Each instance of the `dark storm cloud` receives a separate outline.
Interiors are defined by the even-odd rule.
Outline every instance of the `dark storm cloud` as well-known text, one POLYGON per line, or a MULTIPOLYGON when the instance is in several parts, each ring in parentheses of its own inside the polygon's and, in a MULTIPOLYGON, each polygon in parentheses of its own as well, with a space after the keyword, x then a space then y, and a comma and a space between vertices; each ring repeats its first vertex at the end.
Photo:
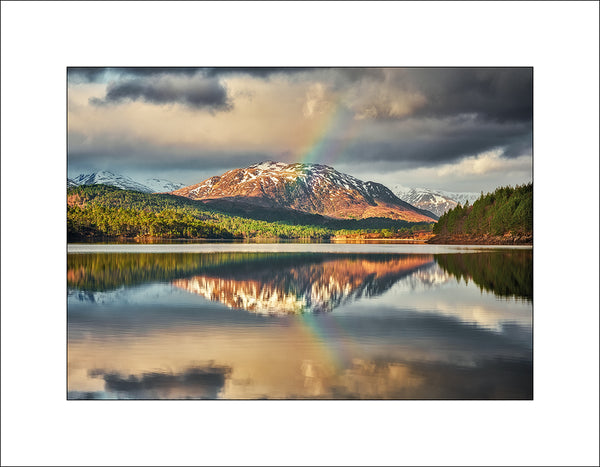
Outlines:
POLYGON ((179 103, 197 109, 207 109, 213 111, 228 111, 232 109, 233 105, 225 87, 217 79, 207 79, 203 78, 197 79, 176 80, 170 78, 137 78, 121 81, 111 82, 107 87, 105 98, 90 98, 90 104, 99 105, 117 103, 129 100, 134 101, 139 100, 158 105, 179 103))
POLYGON ((101 80, 104 76, 107 69, 98 67, 71 67, 67 69, 67 75, 69 82, 78 83, 84 83, 97 82, 101 80))
POLYGON ((202 71, 202 69, 195 67, 68 67, 68 74, 69 81, 76 82, 97 82, 101 81, 109 74, 122 78, 133 77, 145 77, 165 75, 180 76, 192 76, 202 71))
POLYGON ((319 70, 319 68, 303 67, 217 67, 202 69, 203 73, 210 77, 233 75, 240 75, 249 76, 257 78, 267 79, 274 75, 287 75, 287 76, 319 70))
POLYGON ((469 121, 436 121, 426 122, 417 128, 407 128, 390 126, 383 130, 381 138, 360 139, 345 150, 345 162, 362 162, 367 161, 383 163, 393 163, 395 167, 409 168, 422 167, 430 167, 435 165, 456 162, 465 157, 478 155, 484 152, 499 149, 503 150, 503 157, 516 157, 531 153, 532 139, 531 125, 524 123, 481 122, 477 119, 469 121), (385 131, 394 137, 385 137, 385 131))
POLYGON ((362 87, 357 88, 363 100, 362 107, 369 107, 378 110, 374 118, 379 120, 412 118, 417 117, 441 118, 463 114, 473 114, 481 119, 499 121, 531 121, 533 114, 533 68, 332 68, 330 72, 330 81, 336 91, 345 91, 361 82, 362 87), (394 113, 390 104, 395 98, 403 95, 423 98, 408 112, 394 113))
POLYGON ((215 77, 236 75, 253 77, 263 79, 268 79, 274 75, 285 75, 289 76, 301 73, 309 72, 323 69, 324 68, 304 67, 68 67, 68 74, 69 80, 73 82, 98 82, 104 79, 109 74, 120 79, 153 77, 160 76, 190 76, 199 75, 207 77, 215 77))
POLYGON ((109 392, 115 392, 128 397, 139 399, 168 398, 182 398, 215 399, 223 388, 226 380, 232 372, 232 368, 224 366, 207 365, 191 367, 179 373, 155 372, 150 372, 139 375, 125 375, 115 372, 107 372, 103 370, 92 370, 88 373, 91 377, 102 378, 105 383, 105 390, 109 392))
POLYGON ((432 117, 437 118, 461 114, 474 114, 483 119, 499 121, 531 121, 533 116, 533 68, 442 68, 440 69, 401 69, 392 71, 392 81, 408 90, 421 93, 425 98, 425 104, 413 112, 412 117, 432 117))

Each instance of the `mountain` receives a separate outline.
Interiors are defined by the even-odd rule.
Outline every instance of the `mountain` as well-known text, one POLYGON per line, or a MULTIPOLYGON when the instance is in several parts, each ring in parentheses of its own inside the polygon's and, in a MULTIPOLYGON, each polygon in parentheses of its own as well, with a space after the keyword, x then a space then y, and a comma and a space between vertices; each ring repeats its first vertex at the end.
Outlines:
POLYGON ((138 191, 148 193, 154 192, 151 188, 136 181, 129 177, 102 170, 104 171, 96 172, 89 174, 81 174, 72 180, 78 185, 94 185, 101 184, 108 185, 127 190, 138 191))
POLYGON ((101 171, 88 174, 82 174, 72 179, 67 179, 67 189, 73 186, 86 185, 94 185, 101 184, 108 185, 127 190, 137 191, 146 193, 169 192, 184 187, 184 184, 172 182, 168 180, 156 178, 145 179, 143 183, 136 181, 129 177, 108 171, 101 171))
POLYGON ((169 192, 185 187, 185 184, 181 183, 173 182, 165 179, 155 178, 144 179, 143 184, 150 189, 155 193, 169 192))
POLYGON ((467 192, 457 193, 421 188, 411 188, 400 185, 395 185, 392 189, 393 193, 401 199, 410 204, 421 209, 430 211, 439 217, 449 210, 454 208, 459 203, 463 205, 468 201, 471 204, 480 197, 480 193, 467 192))
POLYGON ((432 222, 438 218, 433 213, 417 208, 399 198, 382 184, 371 182, 364 182, 354 177, 341 173, 326 165, 297 163, 291 164, 267 161, 244 168, 231 170, 219 176, 214 176, 200 183, 172 191, 171 194, 205 202, 209 205, 222 206, 226 204, 237 206, 245 206, 249 209, 284 210, 321 215, 339 219, 359 219, 379 217, 403 220, 411 222, 432 222))

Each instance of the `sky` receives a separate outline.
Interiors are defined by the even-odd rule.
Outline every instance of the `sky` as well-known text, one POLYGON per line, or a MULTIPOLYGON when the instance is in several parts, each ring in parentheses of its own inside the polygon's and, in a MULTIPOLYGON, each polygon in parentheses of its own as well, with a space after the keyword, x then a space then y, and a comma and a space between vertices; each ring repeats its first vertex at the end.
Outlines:
POLYGON ((330 68, 71 68, 67 72, 68 98, 68 176, 106 169, 139 180, 156 177, 186 184, 198 183, 211 176, 266 160, 325 164, 365 181, 371 180, 389 186, 421 187, 451 191, 492 192, 497 186, 523 184, 532 180, 533 68, 330 68))

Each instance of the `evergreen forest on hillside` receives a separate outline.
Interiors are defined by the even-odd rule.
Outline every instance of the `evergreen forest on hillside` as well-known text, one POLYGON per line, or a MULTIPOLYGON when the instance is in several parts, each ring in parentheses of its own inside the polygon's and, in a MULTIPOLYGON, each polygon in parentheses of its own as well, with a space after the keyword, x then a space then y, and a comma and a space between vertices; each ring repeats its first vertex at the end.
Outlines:
POLYGON ((265 238, 294 239, 298 238, 327 239, 333 236, 375 234, 385 237, 419 231, 431 231, 433 223, 411 223, 406 221, 383 218, 355 219, 333 219, 322 216, 302 213, 277 213, 278 219, 267 209, 253 212, 251 217, 243 217, 237 212, 233 213, 207 206, 201 202, 167 194, 149 194, 121 189, 105 185, 90 185, 70 188, 67 193, 67 233, 68 241, 88 238, 109 237, 137 238, 142 237, 204 239, 240 239, 265 238))
POLYGON ((500 187, 492 193, 484 194, 470 206, 468 202, 463 206, 458 205, 441 216, 433 228, 433 233, 437 235, 469 235, 473 236, 490 235, 494 236, 513 235, 531 235, 533 231, 533 183, 514 187, 500 187))

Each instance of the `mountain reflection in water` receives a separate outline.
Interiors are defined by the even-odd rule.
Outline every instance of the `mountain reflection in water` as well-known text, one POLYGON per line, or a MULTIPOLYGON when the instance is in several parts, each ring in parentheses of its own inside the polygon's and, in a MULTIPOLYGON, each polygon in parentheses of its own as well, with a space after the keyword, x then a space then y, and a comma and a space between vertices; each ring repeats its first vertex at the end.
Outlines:
POLYGON ((290 399, 528 399, 532 398, 531 251, 497 251, 450 255, 367 253, 92 253, 68 255, 68 399, 259 399, 263 398, 290 399))
POLYGON ((405 255, 389 259, 379 257, 364 259, 360 258, 328 259, 319 262, 297 265, 261 264, 261 267, 248 270, 235 269, 223 272, 219 275, 201 275, 173 281, 174 285, 189 292, 201 295, 210 300, 219 301, 231 308, 240 308, 254 313, 271 314, 280 314, 310 312, 328 312, 342 304, 358 298, 380 295, 401 278, 413 273, 419 268, 433 263, 432 255, 412 256, 405 255))

